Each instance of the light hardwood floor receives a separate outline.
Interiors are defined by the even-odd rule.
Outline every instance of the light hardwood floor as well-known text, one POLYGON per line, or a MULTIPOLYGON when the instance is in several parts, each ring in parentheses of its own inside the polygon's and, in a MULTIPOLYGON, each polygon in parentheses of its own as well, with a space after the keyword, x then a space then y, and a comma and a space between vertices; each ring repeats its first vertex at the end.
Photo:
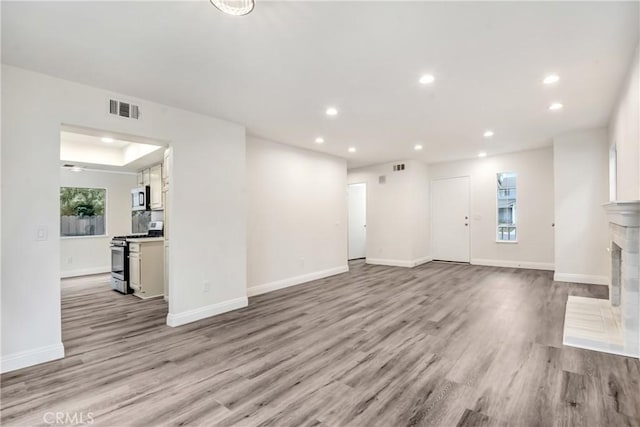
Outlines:
POLYGON ((462 425, 545 426, 640 426, 640 361, 562 346, 564 304, 568 294, 606 298, 606 287, 552 282, 552 272, 431 263, 411 269, 365 265, 356 261, 348 273, 252 298, 247 308, 176 328, 165 326, 167 306, 161 299, 143 301, 110 291, 104 275, 63 282, 63 337, 67 358, 2 375, 2 425, 41 425, 46 412, 91 413, 96 425, 119 426, 181 425, 366 426, 462 425))

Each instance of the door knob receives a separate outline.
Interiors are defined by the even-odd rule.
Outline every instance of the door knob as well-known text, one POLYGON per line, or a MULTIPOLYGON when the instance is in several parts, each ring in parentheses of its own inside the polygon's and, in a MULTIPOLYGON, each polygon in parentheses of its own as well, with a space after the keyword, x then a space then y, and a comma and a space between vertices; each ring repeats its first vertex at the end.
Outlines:
POLYGON ((468 226, 468 223, 463 224, 466 226, 468 226))

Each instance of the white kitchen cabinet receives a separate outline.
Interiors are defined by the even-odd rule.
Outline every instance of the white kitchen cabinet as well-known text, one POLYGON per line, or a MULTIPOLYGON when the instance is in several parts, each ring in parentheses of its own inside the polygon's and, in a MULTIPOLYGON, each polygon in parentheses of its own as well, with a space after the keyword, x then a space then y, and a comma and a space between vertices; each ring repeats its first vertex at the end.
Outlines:
POLYGON ((165 240, 164 245, 164 297, 165 301, 168 301, 169 295, 169 269, 170 265, 169 260, 169 242, 165 240))
POLYGON ((150 169, 144 169, 146 170, 139 171, 137 174, 137 185, 140 187, 150 185, 150 169))
POLYGON ((140 289, 140 258, 139 253, 131 253, 130 251, 129 258, 129 286, 136 291, 140 289))
POLYGON ((162 165, 158 164, 150 168, 150 206, 152 210, 159 210, 163 209, 163 188, 162 169, 162 165))
POLYGON ((142 299, 159 296, 162 296, 164 292, 164 241, 161 239, 148 240, 142 239, 135 239, 129 242, 129 285, 134 291, 134 295, 142 299))
POLYGON ((164 158, 162 172, 163 183, 165 187, 169 184, 170 179, 171 163, 171 148, 167 148, 164 153, 164 158))

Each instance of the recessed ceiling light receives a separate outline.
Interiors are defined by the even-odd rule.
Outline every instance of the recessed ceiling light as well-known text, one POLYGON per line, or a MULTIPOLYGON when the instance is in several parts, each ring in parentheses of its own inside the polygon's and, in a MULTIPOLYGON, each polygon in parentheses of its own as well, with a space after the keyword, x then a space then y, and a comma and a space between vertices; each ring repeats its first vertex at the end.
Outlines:
POLYGON ((551 75, 547 75, 543 80, 543 83, 547 85, 553 84, 559 81, 559 76, 556 74, 549 74, 551 75))
POLYGON ((487 138, 492 138, 490 137, 494 136, 494 132, 491 130, 486 130, 483 134, 484 137, 487 138))
POLYGON ((434 82, 435 81, 435 77, 433 75, 429 74, 424 74, 426 75, 421 76, 419 80, 420 83, 424 85, 430 84, 434 82))
POLYGON ((330 107, 326 109, 326 115, 331 116, 335 116, 338 114, 338 110, 334 107, 330 107))
POLYGON ((485 152, 480 152, 479 154, 478 152, 478 157, 483 158, 487 156, 487 153, 485 152))
POLYGON ((356 151, 356 148, 354 147, 349 147, 348 150, 348 152, 353 153, 357 152, 356 151))
POLYGON ((557 110, 561 110, 563 108, 563 104, 559 103, 555 102, 557 103, 553 103, 549 106, 549 110, 553 110, 551 111, 557 110))
POLYGON ((325 142, 324 138, 320 137, 318 137, 315 139, 315 143, 319 144, 323 144, 325 142))
POLYGON ((417 144, 414 146, 414 150, 419 151, 423 149, 423 146, 421 144, 417 144))
POLYGON ((114 139, 109 137, 105 137, 101 138, 101 141, 105 143, 113 143, 114 141, 114 139))
POLYGON ((82 172, 83 170, 83 168, 78 166, 74 166, 69 169, 73 172, 82 172))

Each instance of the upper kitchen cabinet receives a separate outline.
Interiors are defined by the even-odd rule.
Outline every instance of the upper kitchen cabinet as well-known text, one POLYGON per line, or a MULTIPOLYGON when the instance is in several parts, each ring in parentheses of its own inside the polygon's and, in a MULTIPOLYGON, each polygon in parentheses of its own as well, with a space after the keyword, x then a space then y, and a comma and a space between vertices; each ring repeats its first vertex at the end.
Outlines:
POLYGON ((150 169, 147 169, 140 171, 137 174, 137 178, 139 188, 140 187, 151 185, 150 180, 150 169))
POLYGON ((166 186, 168 185, 170 180, 171 158, 171 148, 167 148, 164 153, 164 159, 162 171, 162 176, 164 185, 166 186))
POLYGON ((163 181, 162 166, 163 165, 159 164, 154 166, 149 169, 150 175, 150 208, 153 210, 159 210, 163 209, 163 181))

